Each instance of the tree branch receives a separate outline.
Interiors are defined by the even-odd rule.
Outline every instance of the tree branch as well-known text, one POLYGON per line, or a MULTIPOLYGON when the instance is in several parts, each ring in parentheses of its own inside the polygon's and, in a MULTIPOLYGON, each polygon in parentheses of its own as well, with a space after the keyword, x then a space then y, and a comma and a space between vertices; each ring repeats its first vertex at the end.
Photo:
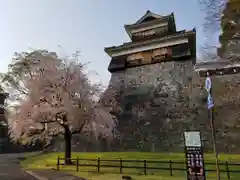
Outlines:
POLYGON ((71 132, 72 134, 72 135, 81 133, 83 128, 85 125, 85 123, 83 123, 80 127, 80 128, 75 130, 71 132))

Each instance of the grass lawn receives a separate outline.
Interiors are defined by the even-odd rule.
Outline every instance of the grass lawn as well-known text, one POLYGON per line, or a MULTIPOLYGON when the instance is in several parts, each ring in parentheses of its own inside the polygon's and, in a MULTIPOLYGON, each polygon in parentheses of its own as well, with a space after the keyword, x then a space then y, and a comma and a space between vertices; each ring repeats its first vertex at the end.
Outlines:
MULTIPOLYGON (((102 160, 116 160, 121 158, 124 160, 137 160, 162 161, 185 162, 185 158, 183 153, 161 153, 127 152, 108 152, 104 153, 73 153, 72 158, 78 157, 81 159, 96 159, 96 160, 92 161, 82 160, 79 161, 80 164, 93 164, 97 165, 97 160, 98 157, 102 160)), ((60 170, 64 171, 92 180, 99 180, 103 179, 108 180, 116 180, 120 179, 121 175, 119 173, 121 168, 110 168, 100 167, 100 173, 97 173, 97 167, 79 167, 79 172, 77 172, 75 166, 60 166, 60 170)), ((130 175, 133 179, 140 180, 186 180, 186 171, 173 170, 173 176, 170 176, 170 170, 147 170, 147 176, 145 176, 143 168, 123 168, 123 173, 130 175)), ((56 168, 57 160, 57 156, 64 157, 64 153, 51 153, 37 156, 30 156, 25 160, 20 163, 26 169, 47 169, 56 168)), ((230 163, 240 163, 240 155, 234 155, 222 154, 218 157, 223 164, 226 160, 230 163)), ((168 168, 170 164, 166 163, 150 163, 146 166, 168 168)), ((143 162, 123 162, 123 166, 139 166, 143 167, 143 162)), ((213 163, 215 162, 213 154, 205 154, 205 163, 213 163)), ((231 180, 240 180, 240 173, 230 172, 231 180)), ((207 172, 207 180, 215 180, 215 172, 207 172)), ((108 164, 119 166, 119 162, 101 162, 101 165, 110 165, 108 164)), ((172 164, 172 168, 185 168, 185 164, 172 164)), ((221 180, 227 180, 227 176, 226 172, 221 172, 221 180)), ((229 170, 240 170, 240 166, 237 167, 229 165, 229 170)), ((205 165, 205 168, 214 170, 216 165, 205 165)), ((221 164, 220 169, 222 170, 226 170, 226 166, 221 164)))

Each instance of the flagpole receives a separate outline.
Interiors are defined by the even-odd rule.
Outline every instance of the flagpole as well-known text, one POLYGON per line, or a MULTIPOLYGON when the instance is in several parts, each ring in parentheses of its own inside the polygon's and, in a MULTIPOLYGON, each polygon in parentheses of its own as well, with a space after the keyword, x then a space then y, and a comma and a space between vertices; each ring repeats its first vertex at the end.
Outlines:
MULTIPOLYGON (((209 110, 210 120, 212 133, 213 149, 215 154, 216 166, 216 170, 217 180, 220 180, 220 176, 219 163, 218 154, 216 146, 216 133, 214 119, 214 106, 212 106, 209 110)), ((209 89, 209 94, 212 96, 212 86, 209 89)), ((212 101, 213 101, 213 97, 212 97, 212 101)))
POLYGON ((215 124, 215 120, 214 122, 215 117, 214 113, 215 113, 213 106, 214 106, 212 97, 210 100, 212 103, 210 102, 209 104, 209 98, 212 95, 209 93, 214 93, 213 91, 214 89, 208 87, 211 87, 210 70, 212 74, 211 76, 225 75, 223 74, 230 75, 240 73, 239 63, 236 61, 234 61, 231 63, 224 61, 219 61, 217 62, 199 63, 197 67, 195 64, 195 71, 201 76, 199 77, 204 77, 206 78, 205 85, 205 89, 207 90, 208 94, 208 109, 209 115, 208 117, 211 125, 212 135, 213 146, 215 155, 216 162, 217 180, 221 180, 220 179, 219 162, 217 149, 216 146, 216 137, 215 124), (222 65, 222 67, 219 67, 219 65, 222 65), (203 68, 200 66, 203 65, 203 68), (199 69, 198 67, 199 65, 199 69))

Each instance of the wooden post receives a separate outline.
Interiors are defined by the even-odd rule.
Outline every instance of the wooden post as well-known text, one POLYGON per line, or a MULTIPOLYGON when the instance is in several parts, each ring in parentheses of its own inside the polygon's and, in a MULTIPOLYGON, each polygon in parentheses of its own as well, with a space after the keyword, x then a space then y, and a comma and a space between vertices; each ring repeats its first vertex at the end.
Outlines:
MULTIPOLYGON (((218 154, 216 144, 216 132, 214 118, 214 107, 213 107, 209 109, 210 120, 212 135, 213 145, 213 149, 215 154, 216 166, 216 170, 217 180, 220 180, 220 176, 219 163, 218 154)), ((213 93, 212 86, 209 91, 211 92, 209 92, 213 99, 213 93)), ((213 102, 215 101, 213 100, 212 100, 213 102)))
POLYGON ((122 174, 122 158, 120 158, 120 174, 122 174))
POLYGON ((230 175, 229 168, 227 160, 225 163, 227 175, 228 180, 230 180, 230 175))
POLYGON ((100 171, 100 159, 99 157, 97 161, 98 163, 98 174, 100 171))
POLYGON ((169 166, 170 172, 170 176, 173 176, 172 167, 172 162, 173 161, 169 160, 169 166))
POLYGON ((77 171, 78 173, 79 171, 79 157, 77 157, 76 167, 77 171))
POLYGON ((59 170, 60 158, 58 155, 57 162, 57 170, 59 170))
POLYGON ((144 175, 147 175, 146 167, 147 169, 146 165, 147 166, 146 164, 146 160, 144 160, 144 175))

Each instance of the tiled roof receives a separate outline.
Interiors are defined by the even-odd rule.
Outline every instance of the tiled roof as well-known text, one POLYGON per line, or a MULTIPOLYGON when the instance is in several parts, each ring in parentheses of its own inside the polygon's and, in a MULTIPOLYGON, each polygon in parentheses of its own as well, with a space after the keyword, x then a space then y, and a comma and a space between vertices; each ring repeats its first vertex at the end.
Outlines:
POLYGON ((109 51, 125 49, 138 46, 144 45, 152 43, 155 43, 168 40, 187 36, 190 34, 194 34, 195 32, 195 30, 190 31, 182 30, 184 31, 179 31, 173 34, 168 35, 160 38, 149 40, 149 39, 144 41, 136 42, 131 42, 125 43, 119 46, 114 46, 105 48, 105 52, 109 52, 109 51))
POLYGON ((215 69, 229 68, 232 67, 240 67, 240 62, 238 61, 209 61, 207 62, 201 62, 196 64, 195 66, 195 70, 198 71, 202 70, 215 69))
POLYGON ((201 77, 205 77, 209 75, 212 76, 219 76, 224 75, 235 74, 240 73, 240 62, 238 61, 212 61, 208 62, 204 62, 196 64, 195 68, 194 66, 194 71, 197 72, 198 72, 201 77))
POLYGON ((169 15, 163 16, 153 13, 149 11, 150 12, 148 12, 141 18, 135 23, 131 24, 124 25, 125 28, 136 27, 144 26, 147 25, 154 24, 161 21, 167 20, 169 17, 175 15, 172 13, 169 15), (150 21, 146 21, 144 22, 145 19, 149 17, 151 16, 156 18, 150 21))
POLYGON ((151 17, 156 18, 157 19, 165 17, 160 15, 159 15, 148 10, 143 17, 138 20, 135 24, 139 24, 143 22, 146 18, 151 17))

